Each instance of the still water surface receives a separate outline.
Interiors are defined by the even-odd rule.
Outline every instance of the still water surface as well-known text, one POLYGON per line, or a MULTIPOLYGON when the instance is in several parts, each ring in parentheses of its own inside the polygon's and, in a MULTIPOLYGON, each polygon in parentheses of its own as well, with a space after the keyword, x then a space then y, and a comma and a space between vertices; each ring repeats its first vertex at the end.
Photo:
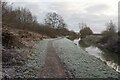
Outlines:
POLYGON ((91 45, 87 45, 82 41, 79 39, 75 39, 74 42, 77 46, 82 47, 86 52, 87 50, 88 54, 95 56, 97 58, 98 58, 104 62, 110 67, 119 72, 120 72, 120 66, 118 66, 118 55, 117 55, 114 53, 108 52, 110 51, 106 52, 102 50, 97 47, 91 45))

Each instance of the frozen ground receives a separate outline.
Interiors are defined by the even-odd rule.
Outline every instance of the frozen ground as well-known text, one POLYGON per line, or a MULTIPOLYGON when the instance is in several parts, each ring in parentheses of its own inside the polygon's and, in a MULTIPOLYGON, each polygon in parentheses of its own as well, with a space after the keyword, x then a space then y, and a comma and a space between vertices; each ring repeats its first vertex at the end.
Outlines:
POLYGON ((36 44, 36 50, 35 48, 31 57, 30 55, 30 59, 27 60, 29 61, 27 61, 25 66, 23 67, 25 72, 23 74, 24 77, 27 78, 38 78, 39 72, 39 71, 42 67, 43 66, 45 61, 46 53, 47 44, 49 40, 46 39, 46 40, 41 41, 36 44))
POLYGON ((86 52, 80 48, 76 46, 73 42, 65 38, 57 40, 56 39, 53 43, 55 50, 56 50, 56 54, 59 55, 59 56, 61 60, 66 66, 68 68, 67 70, 72 73, 72 75, 76 78, 106 78, 111 77, 116 78, 118 77, 118 73, 111 68, 109 67, 104 63, 100 60, 96 58, 95 57, 90 55, 86 52))
POLYGON ((16 66, 12 67, 15 68, 14 72, 11 71, 14 71, 9 69, 6 73, 7 74, 11 73, 10 76, 11 74, 10 79, 11 77, 14 78, 18 77, 23 78, 39 78, 41 73, 41 69, 45 69, 47 70, 43 73, 47 72, 49 75, 49 69, 53 74, 55 71, 57 75, 57 73, 62 73, 61 71, 65 72, 68 78, 106 78, 110 77, 117 78, 118 76, 117 72, 112 69, 109 67, 104 63, 100 60, 96 58, 95 57, 90 55, 82 49, 76 45, 71 41, 65 38, 59 38, 55 39, 46 39, 36 43, 36 48, 32 50, 28 56, 28 58, 24 65, 19 67, 20 66, 16 66), (46 63, 46 68, 44 68, 46 63), (50 69, 53 69, 52 72, 50 69), (12 74, 15 73, 15 75, 12 74))
MULTIPOLYGON (((7 66, 4 66, 5 68, 3 70, 3 76, 6 76, 8 78, 38 78, 39 71, 42 67, 43 66, 45 61, 46 53, 47 44, 49 40, 45 39, 47 40, 43 40, 36 43, 36 48, 32 50, 29 51, 31 52, 27 52, 27 59, 25 58, 27 60, 23 61, 25 63, 22 65, 18 66, 17 64, 14 66, 8 66, 9 65, 7 62, 7 66)), ((22 59, 24 57, 23 55, 22 59)), ((21 62, 19 61, 18 61, 19 63, 21 62)), ((23 54, 25 54, 24 52, 23 54)), ((15 52, 14 53, 15 55, 15 52)))

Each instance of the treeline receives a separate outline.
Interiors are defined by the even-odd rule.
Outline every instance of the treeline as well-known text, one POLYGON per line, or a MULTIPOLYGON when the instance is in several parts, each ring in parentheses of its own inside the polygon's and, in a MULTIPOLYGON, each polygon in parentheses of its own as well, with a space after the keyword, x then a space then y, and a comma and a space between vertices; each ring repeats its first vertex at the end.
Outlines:
POLYGON ((52 13, 52 12, 47 14, 45 19, 44 22, 45 23, 40 24, 37 20, 36 16, 33 16, 31 12, 29 11, 30 10, 22 7, 16 8, 14 9, 11 4, 5 3, 7 2, 2 2, 2 22, 3 26, 6 25, 10 27, 12 27, 20 29, 28 30, 36 32, 41 34, 46 35, 49 37, 55 37, 64 36, 68 36, 74 38, 78 37, 78 35, 73 31, 69 31, 67 28, 67 26, 61 16, 56 13, 52 13))
MULTIPOLYGON (((89 39, 89 43, 93 44, 97 45, 95 44, 100 44, 96 46, 99 46, 97 47, 101 47, 100 48, 105 50, 106 49, 111 52, 119 54, 120 52, 120 48, 119 50, 120 46, 120 31, 118 30, 117 32, 117 27, 111 20, 110 22, 106 24, 106 29, 105 30, 101 32, 102 33, 96 36, 96 39, 95 37, 93 38, 92 36, 92 41, 90 37, 89 37, 88 41, 89 39), (97 36, 99 37, 97 40, 97 36), (98 36, 100 35, 100 37, 98 36)), ((86 25, 86 24, 82 24, 81 28, 82 26, 82 28, 79 33, 82 40, 85 40, 87 36, 92 35, 94 34, 92 30, 90 29, 91 28, 86 25)))
POLYGON ((102 32, 100 33, 104 36, 100 39, 99 44, 100 42, 103 46, 104 44, 104 48, 112 52, 119 54, 120 50, 119 47, 120 49, 120 35, 118 35, 120 32, 119 30, 117 33, 117 28, 115 24, 111 21, 108 23, 107 23, 106 27, 107 26, 106 30, 105 30, 102 32))

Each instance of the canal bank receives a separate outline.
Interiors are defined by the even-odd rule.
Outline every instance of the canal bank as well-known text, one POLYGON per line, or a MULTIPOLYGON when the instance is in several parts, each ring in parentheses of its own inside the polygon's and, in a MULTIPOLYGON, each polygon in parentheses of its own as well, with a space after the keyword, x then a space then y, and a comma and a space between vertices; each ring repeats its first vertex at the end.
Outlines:
POLYGON ((65 38, 61 38, 63 39, 55 40, 53 43, 53 45, 55 49, 56 53, 59 57, 60 58, 62 63, 66 65, 65 67, 67 68, 68 72, 69 72, 73 75, 74 75, 75 78, 110 78, 110 77, 114 78, 118 78, 118 72, 117 72, 111 68, 109 67, 103 62, 99 59, 91 55, 90 55, 84 50, 73 43, 72 41, 65 38))
POLYGON ((104 63, 118 72, 120 72, 120 66, 118 64, 118 55, 105 49, 103 49, 97 46, 90 44, 84 40, 76 39, 74 41, 75 44, 78 44, 76 45, 82 48, 89 54, 96 57, 97 58, 104 62, 104 63))

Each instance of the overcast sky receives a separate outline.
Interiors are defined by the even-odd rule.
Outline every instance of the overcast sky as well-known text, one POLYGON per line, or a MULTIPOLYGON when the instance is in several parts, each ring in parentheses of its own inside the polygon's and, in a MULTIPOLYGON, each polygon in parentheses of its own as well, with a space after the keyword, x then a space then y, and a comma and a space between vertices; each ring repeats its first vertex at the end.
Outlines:
POLYGON ((87 24, 94 32, 99 32, 103 31, 106 27, 106 25, 105 24, 111 20, 117 25, 118 19, 118 1, 120 0, 4 0, 2 1, 16 2, 12 5, 16 7, 18 7, 19 6, 29 8, 33 15, 36 15, 39 22, 42 23, 45 17, 46 13, 51 12, 55 12, 62 16, 66 23, 67 23, 68 27, 70 30, 79 31, 79 27, 78 23, 82 23, 82 22, 87 24))

